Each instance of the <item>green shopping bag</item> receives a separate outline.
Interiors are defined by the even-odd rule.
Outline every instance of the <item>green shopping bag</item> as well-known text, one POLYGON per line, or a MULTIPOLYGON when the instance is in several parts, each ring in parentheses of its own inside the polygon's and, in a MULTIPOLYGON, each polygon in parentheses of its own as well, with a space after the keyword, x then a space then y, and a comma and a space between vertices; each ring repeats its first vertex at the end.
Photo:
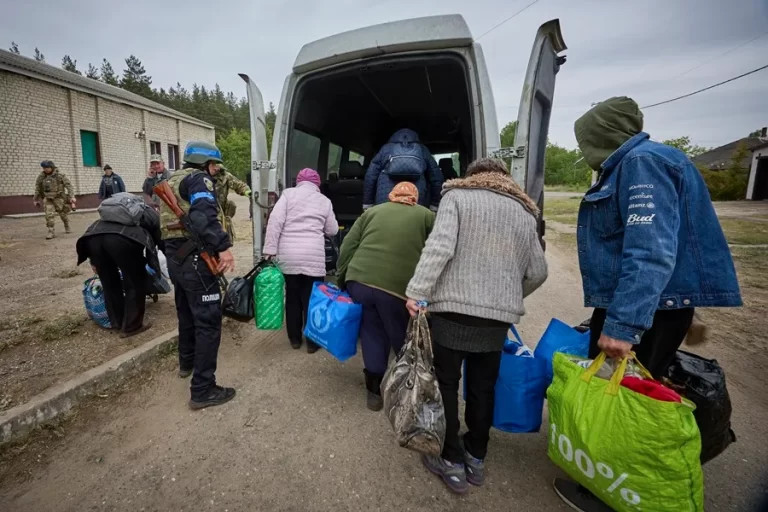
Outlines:
POLYGON ((277 330, 282 328, 284 313, 284 293, 285 281, 283 275, 276 265, 272 264, 263 269, 259 274, 254 281, 254 315, 257 328, 263 330, 277 330))
MULTIPOLYGON (((635 511, 674 512, 703 511, 703 476, 700 461, 701 439, 693 414, 695 406, 684 398, 684 403, 662 402, 620 386, 630 357, 622 360, 609 382, 595 375, 607 358, 602 352, 586 370, 575 363, 572 356, 556 352, 554 360, 554 380, 547 392, 550 425, 548 449, 548 456, 572 478, 588 489, 616 511, 635 511)), ((645 376, 652 378, 638 363, 645 376)))

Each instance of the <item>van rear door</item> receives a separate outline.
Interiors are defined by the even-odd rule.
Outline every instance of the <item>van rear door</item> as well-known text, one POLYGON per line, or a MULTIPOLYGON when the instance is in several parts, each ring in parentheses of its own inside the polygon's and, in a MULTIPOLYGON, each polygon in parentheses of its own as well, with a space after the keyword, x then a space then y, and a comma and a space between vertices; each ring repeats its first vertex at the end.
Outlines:
POLYGON ((267 146, 265 113, 262 93, 253 81, 246 74, 240 74, 239 76, 247 83, 247 97, 250 109, 251 143, 251 181, 253 213, 252 219, 253 235, 253 256, 255 265, 261 255, 266 226, 268 209, 274 201, 269 192, 275 190, 276 171, 274 163, 269 161, 267 146))
MULTIPOLYGON (((558 18, 542 24, 536 35, 528 65, 518 111, 517 126, 512 157, 512 177, 523 186, 526 192, 539 206, 543 212, 544 178, 544 160, 555 86, 556 77, 561 65, 565 63, 565 56, 558 56, 567 48, 564 42, 558 18)), ((540 237, 544 235, 544 223, 540 220, 539 227, 540 237)))

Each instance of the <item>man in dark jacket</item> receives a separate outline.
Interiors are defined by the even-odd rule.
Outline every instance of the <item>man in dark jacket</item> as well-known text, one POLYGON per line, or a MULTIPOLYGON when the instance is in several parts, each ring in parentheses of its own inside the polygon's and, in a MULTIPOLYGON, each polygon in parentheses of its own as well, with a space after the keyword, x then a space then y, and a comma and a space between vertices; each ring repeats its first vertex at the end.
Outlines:
POLYGON ((125 184, 120 176, 114 173, 110 165, 104 165, 104 172, 98 194, 99 199, 102 200, 106 199, 119 192, 126 192, 125 184))
POLYGON ((146 208, 139 226, 132 226, 99 220, 93 223, 77 241, 78 266, 88 258, 93 269, 98 275, 101 281, 105 297, 105 305, 113 330, 121 331, 121 338, 126 338, 143 332, 151 327, 151 323, 144 323, 147 278, 146 263, 157 273, 161 271, 155 247, 161 238, 159 214, 153 208, 146 208))
MULTIPOLYGON (((634 351, 639 361, 658 379, 663 377, 692 324, 695 307, 740 307, 742 301, 732 257, 702 176, 688 158, 679 150, 650 140, 643 130, 643 116, 637 104, 628 97, 615 97, 600 103, 575 122, 575 135, 584 159, 599 175, 597 181, 586 193, 579 209, 577 234, 579 262, 583 280, 585 306, 595 308, 591 320, 589 357, 594 359, 602 350, 608 357, 620 359, 634 351)), ((611 510, 590 493, 573 482, 556 478, 555 490, 573 509, 589 511, 611 510)))
POLYGON ((388 196, 398 181, 411 181, 416 185, 419 192, 419 204, 436 211, 440 201, 442 185, 444 180, 440 168, 427 147, 420 143, 419 136, 415 131, 408 129, 401 129, 394 133, 387 143, 380 150, 371 162, 364 179, 363 203, 363 210, 375 205, 388 202, 388 196), (420 167, 419 173, 408 177, 397 177, 391 168, 393 161, 393 157, 407 159, 420 159, 416 166, 420 167))

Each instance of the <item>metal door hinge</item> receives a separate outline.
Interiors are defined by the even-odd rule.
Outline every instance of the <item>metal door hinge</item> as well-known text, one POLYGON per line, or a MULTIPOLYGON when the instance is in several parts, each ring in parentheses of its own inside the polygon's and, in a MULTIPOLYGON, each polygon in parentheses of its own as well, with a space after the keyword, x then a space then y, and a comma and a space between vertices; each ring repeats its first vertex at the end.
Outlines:
POLYGON ((516 148, 512 147, 505 148, 501 148, 491 153, 491 157, 499 159, 514 158, 524 158, 525 154, 526 146, 520 146, 516 148))

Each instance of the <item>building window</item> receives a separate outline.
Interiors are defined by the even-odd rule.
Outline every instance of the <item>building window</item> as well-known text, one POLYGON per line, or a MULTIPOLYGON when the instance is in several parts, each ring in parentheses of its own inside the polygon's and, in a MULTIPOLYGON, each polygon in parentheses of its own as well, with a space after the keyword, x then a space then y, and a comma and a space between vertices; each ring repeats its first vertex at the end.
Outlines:
POLYGON ((101 156, 98 132, 82 130, 80 131, 83 166, 88 167, 101 167, 101 156))
POLYGON ((150 154, 155 155, 153 154, 157 154, 162 155, 161 147, 161 143, 159 142, 154 141, 150 141, 150 154))
POLYGON ((167 165, 168 169, 172 170, 176 170, 179 168, 178 165, 179 160, 178 145, 168 144, 168 161, 167 165))

